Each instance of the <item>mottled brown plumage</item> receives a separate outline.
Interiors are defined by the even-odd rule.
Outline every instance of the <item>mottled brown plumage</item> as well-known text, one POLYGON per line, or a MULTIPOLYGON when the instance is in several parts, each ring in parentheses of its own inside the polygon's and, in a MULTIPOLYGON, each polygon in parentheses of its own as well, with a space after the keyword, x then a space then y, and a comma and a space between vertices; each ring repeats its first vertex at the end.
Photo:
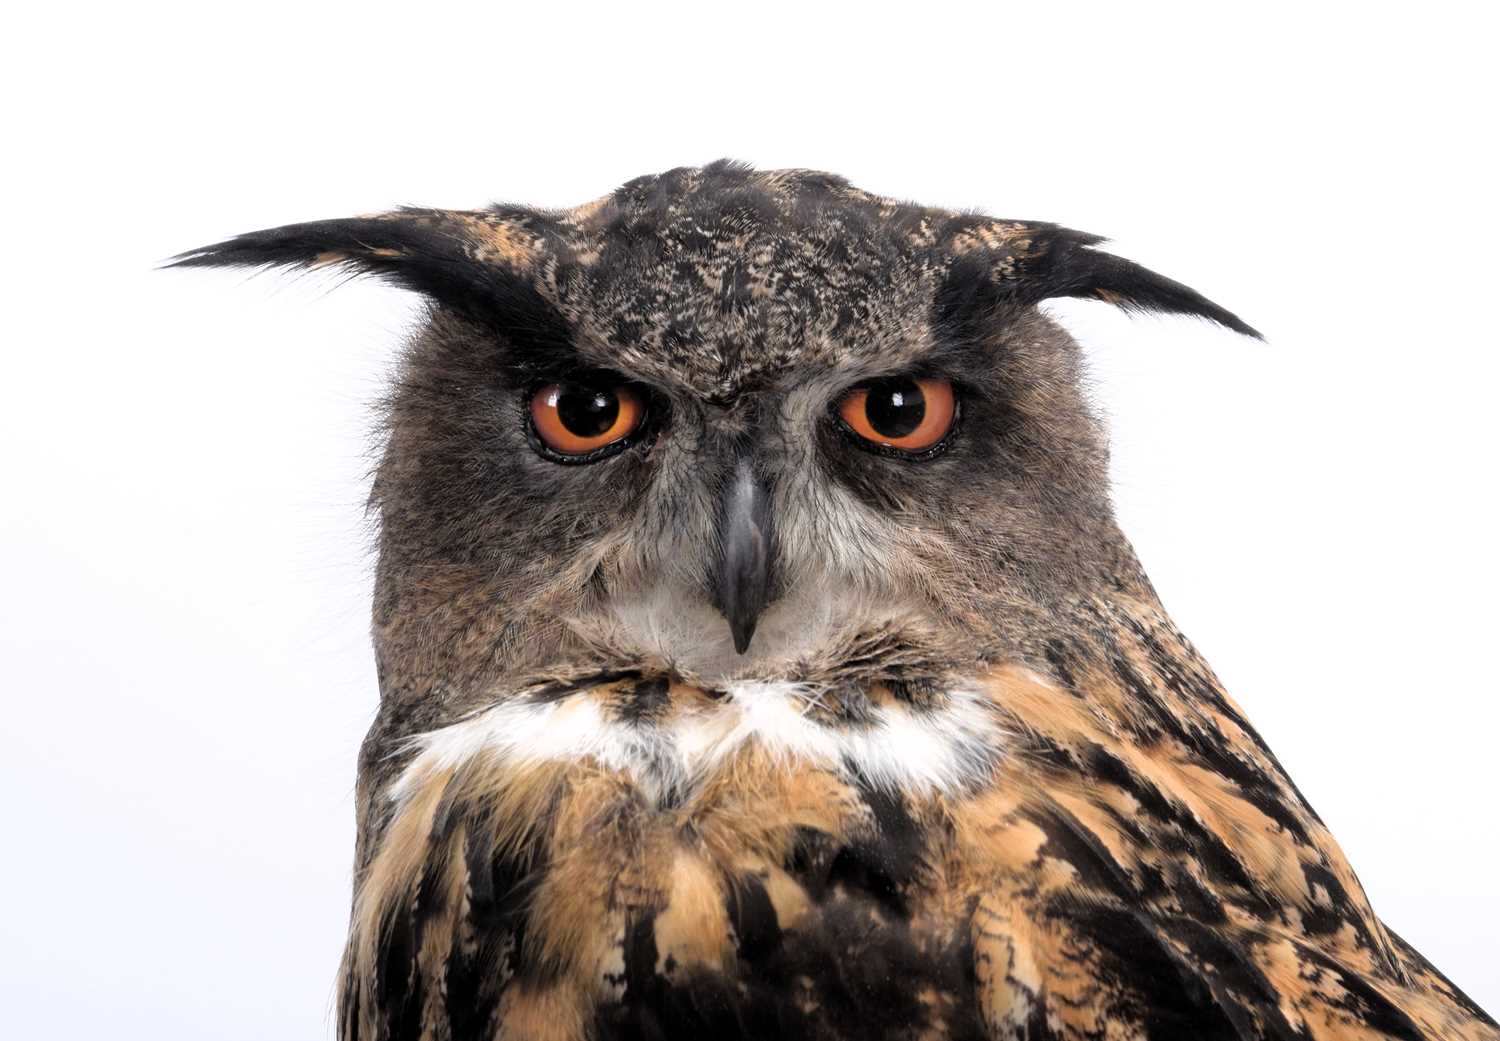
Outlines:
POLYGON ((339 264, 386 275, 433 301, 387 406, 386 448, 373 496, 382 524, 374 624, 383 702, 361 759, 356 893, 338 1003, 342 1039, 808 1038, 1500 1038, 1495 1023, 1380 922, 1331 836, 1158 603, 1109 511, 1103 438, 1079 392, 1077 346, 1035 306, 1058 295, 1207 317, 1244 333, 1252 329, 1191 290, 1095 249, 1099 239, 1055 227, 924 208, 866 194, 829 175, 718 164, 641 179, 576 210, 413 211, 259 232, 184 256, 186 264, 339 264), (917 454, 860 442, 836 418, 848 389, 909 375, 952 382, 959 405, 944 440, 917 454), (537 387, 636 385, 650 415, 637 430, 588 458, 558 458, 526 416, 537 387))

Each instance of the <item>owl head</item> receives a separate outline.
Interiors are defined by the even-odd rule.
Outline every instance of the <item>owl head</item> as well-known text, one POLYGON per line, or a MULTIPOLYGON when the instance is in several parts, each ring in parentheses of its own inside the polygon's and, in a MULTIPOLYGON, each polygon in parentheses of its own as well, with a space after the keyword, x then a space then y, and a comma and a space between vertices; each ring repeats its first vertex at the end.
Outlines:
POLYGON ((803 170, 761 172, 723 161, 635 179, 603 199, 562 212, 506 206, 468 212, 417 209, 254 232, 177 257, 178 265, 339 266, 384 277, 427 298, 427 317, 407 348, 384 411, 384 450, 371 499, 380 527, 374 630, 382 682, 388 698, 460 698, 551 678, 650 668, 704 684, 874 672, 892 682, 917 682, 931 662, 994 658, 1045 642, 1052 605, 1083 593, 1145 583, 1110 515, 1104 439, 1080 392, 1078 347, 1037 305, 1052 297, 1089 297, 1128 309, 1199 315, 1251 336, 1253 329, 1191 289, 1096 248, 1101 239, 1050 224, 1001 220, 908 204, 866 193, 831 175, 803 170))

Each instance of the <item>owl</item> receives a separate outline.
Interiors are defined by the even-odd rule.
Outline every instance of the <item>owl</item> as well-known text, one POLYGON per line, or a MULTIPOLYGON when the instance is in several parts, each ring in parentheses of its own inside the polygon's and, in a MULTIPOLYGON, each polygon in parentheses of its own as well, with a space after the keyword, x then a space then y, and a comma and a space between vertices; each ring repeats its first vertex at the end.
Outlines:
POLYGON ((1098 248, 1101 238, 1055 226, 924 207, 870 194, 833 175, 720 162, 641 178, 576 209, 408 210, 252 232, 175 258, 183 266, 335 267, 384 277, 428 302, 386 401, 371 504, 380 524, 372 622, 381 704, 359 759, 354 896, 335 1014, 343 1041, 610 1041, 614 1039, 1500 1039, 1495 1022, 1378 919, 1334 839, 1161 605, 1111 513, 1104 437, 1080 390, 1080 348, 1038 305, 1059 296, 1097 299, 1124 309, 1198 316, 1255 337, 1249 325, 1191 289, 1098 248))

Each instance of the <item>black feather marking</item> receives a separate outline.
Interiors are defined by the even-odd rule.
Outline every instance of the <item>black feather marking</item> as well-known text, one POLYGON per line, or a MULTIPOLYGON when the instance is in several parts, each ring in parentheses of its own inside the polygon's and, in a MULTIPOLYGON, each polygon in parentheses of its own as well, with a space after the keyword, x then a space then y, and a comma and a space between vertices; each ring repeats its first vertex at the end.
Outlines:
POLYGON ((1205 1041, 1247 1041, 1256 1035, 1241 1006, 1227 1001, 1201 973, 1166 945, 1150 922, 1139 915, 1120 908, 1063 904, 1054 908, 1052 913, 1110 957, 1108 962, 1095 970, 1111 998, 1106 1010, 1111 1018, 1140 1021, 1148 1038, 1205 1041))
POLYGON ((346 977, 344 982, 339 1037, 348 1041, 358 1041, 361 1020, 360 1013, 361 1008, 360 1003, 361 989, 360 982, 350 973, 346 977))
POLYGON ((737 941, 738 955, 742 961, 753 964, 761 961, 772 953, 781 941, 782 932, 773 904, 761 879, 753 874, 744 874, 735 879, 725 896, 727 912, 737 941))
POLYGON ((1404 1010, 1383 995, 1363 976, 1338 963, 1313 946, 1301 944, 1299 950, 1323 969, 1335 976, 1344 994, 1342 1000, 1332 1003, 1374 1030, 1402 1041, 1424 1041, 1428 1036, 1404 1010))
POLYGON ((923 832, 909 814, 899 794, 861 780, 856 786, 874 816, 875 828, 872 834, 859 837, 838 851, 829 869, 828 883, 871 896, 897 919, 904 919, 909 915, 905 892, 916 879, 921 866, 924 845, 923 832))
POLYGON ((649 722, 665 710, 668 703, 667 692, 669 688, 669 681, 664 677, 654 677, 639 680, 620 703, 619 714, 621 721, 636 724, 649 722))
POLYGON ((571 680, 551 683, 530 692, 527 696, 528 700, 538 703, 546 703, 558 700, 581 691, 610 684, 627 679, 640 679, 642 675, 639 670, 631 669, 604 670, 571 680))
POLYGON ((658 953, 655 937, 655 910, 646 909, 632 920, 626 930, 623 954, 624 969, 625 1001, 641 1002, 659 989, 659 982, 656 972, 658 953))
POLYGON ((825 832, 806 826, 798 826, 795 832, 795 839, 786 868, 804 888, 812 900, 820 902, 824 899, 831 881, 830 876, 839 847, 831 835, 825 832))
POLYGON ((1406 957, 1423 966, 1439 981, 1442 993, 1466 1014, 1491 1027, 1500 1026, 1495 1019, 1482 1009, 1465 993, 1443 974, 1428 962, 1424 956, 1387 926, 1386 932, 1395 947, 1399 948, 1406 957))
POLYGON ((421 982, 415 962, 417 947, 413 933, 412 915, 407 908, 397 908, 381 930, 377 942, 379 954, 376 965, 374 997, 387 1035, 396 1038, 416 1037, 421 1013, 421 982))
POLYGON ((447 963, 445 977, 446 1007, 454 1039, 489 1037, 504 987, 519 971, 519 953, 526 939, 527 903, 538 882, 538 875, 514 856, 495 856, 493 836, 476 827, 466 835, 464 854, 469 890, 467 942, 456 944, 447 963))
POLYGON ((741 965, 727 972, 693 967, 666 978, 654 972, 657 955, 648 917, 626 931, 626 994, 620 1002, 600 1007, 593 1035, 602 1041, 720 1038, 814 1041, 835 1038, 859 1038, 865 1041, 898 1041, 918 1036, 943 1036, 955 1041, 981 1041, 986 1037, 974 997, 973 958, 966 931, 918 933, 906 924, 883 927, 868 895, 842 892, 831 897, 752 962, 741 952, 741 965))

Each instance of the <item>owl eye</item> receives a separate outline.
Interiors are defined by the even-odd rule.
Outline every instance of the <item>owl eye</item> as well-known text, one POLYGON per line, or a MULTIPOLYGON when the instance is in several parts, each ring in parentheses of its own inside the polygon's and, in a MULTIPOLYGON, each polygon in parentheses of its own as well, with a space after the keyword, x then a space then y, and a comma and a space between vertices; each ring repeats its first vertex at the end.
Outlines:
POLYGON ((937 378, 895 376, 876 380, 853 388, 838 401, 835 413, 845 428, 869 446, 920 457, 940 447, 954 427, 957 414, 956 396, 951 382, 937 378))
POLYGON ((646 414, 645 400, 640 392, 627 385, 604 387, 580 383, 564 382, 544 385, 532 392, 529 408, 532 426, 548 457, 567 462, 590 462, 599 460, 626 446, 628 439, 640 429, 646 414))

